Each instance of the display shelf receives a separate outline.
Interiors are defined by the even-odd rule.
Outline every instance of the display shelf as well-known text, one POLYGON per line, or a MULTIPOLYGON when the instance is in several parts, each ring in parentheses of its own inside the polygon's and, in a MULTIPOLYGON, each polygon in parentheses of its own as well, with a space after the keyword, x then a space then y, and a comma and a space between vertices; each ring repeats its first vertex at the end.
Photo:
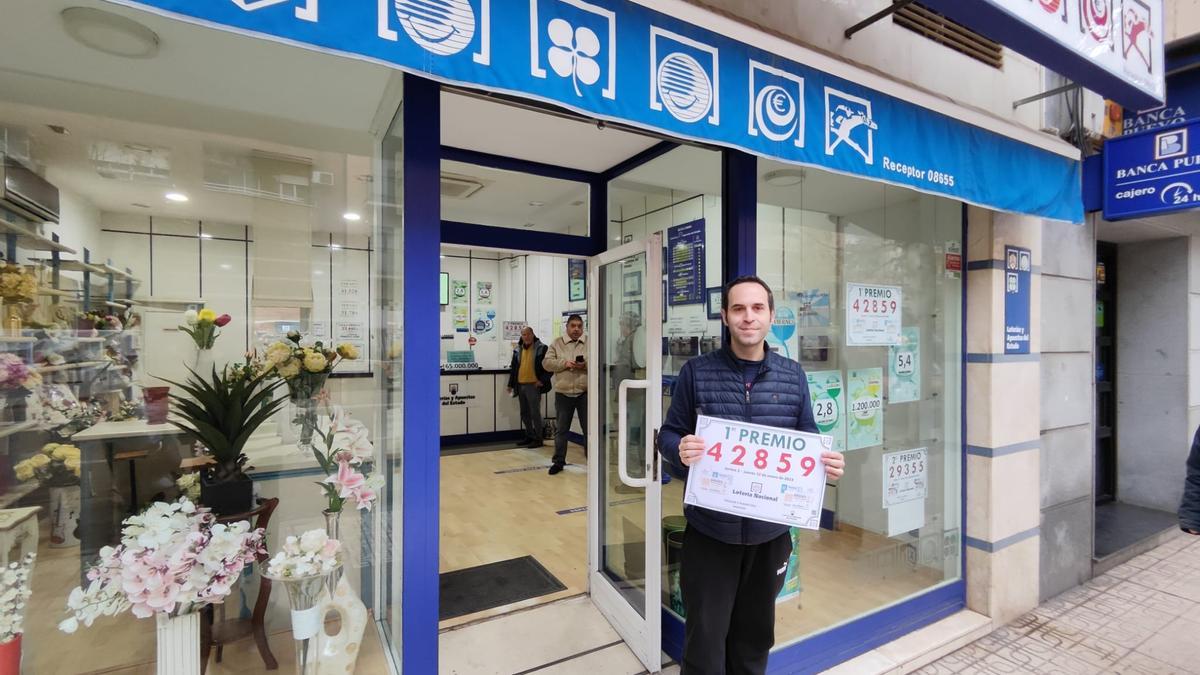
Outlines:
POLYGON ((39 424, 35 421, 28 421, 4 425, 0 425, 0 438, 4 438, 11 435, 36 428, 39 424))
POLYGON ((30 250, 45 251, 75 254, 75 250, 27 228, 0 218, 0 232, 17 234, 20 247, 30 250))
POLYGON ((85 368, 102 366, 112 363, 108 361, 88 361, 82 362, 50 366, 38 366, 33 369, 40 374, 53 373, 85 368))
POLYGON ((103 343, 108 339, 104 337, 79 337, 75 338, 77 342, 86 343, 103 343))
POLYGON ((115 279, 138 281, 132 274, 105 263, 100 265, 104 269, 107 274, 112 274, 115 279))
POLYGON ((3 494, 0 494, 0 509, 6 509, 24 497, 36 490, 40 486, 35 482, 29 482, 19 484, 3 494))
MULTIPOLYGON (((107 274, 104 269, 96 265, 76 260, 63 259, 59 261, 59 268, 64 271, 87 272, 95 274, 107 274)), ((50 262, 40 260, 38 262, 50 262)))
POLYGON ((44 296, 71 297, 75 297, 78 293, 75 291, 60 290, 47 287, 39 287, 38 294, 44 296))

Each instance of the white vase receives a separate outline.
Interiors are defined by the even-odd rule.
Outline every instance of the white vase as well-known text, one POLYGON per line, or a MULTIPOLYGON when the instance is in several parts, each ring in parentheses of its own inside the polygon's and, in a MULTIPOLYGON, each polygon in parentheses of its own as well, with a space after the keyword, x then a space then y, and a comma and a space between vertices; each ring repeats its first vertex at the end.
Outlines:
POLYGON ((215 362, 212 349, 197 349, 197 353, 192 368, 195 373, 206 380, 210 380, 211 378, 215 362))
POLYGON ((78 485, 57 487, 53 486, 49 488, 51 531, 49 546, 53 548, 65 548, 79 545, 79 540, 75 535, 78 524, 81 500, 80 489, 78 485))
POLYGON ((160 613, 156 615, 157 625, 157 675, 199 675, 201 671, 200 646, 200 612, 192 612, 179 616, 171 616, 160 613))
POLYGON ((330 612, 336 612, 340 619, 340 631, 334 635, 328 635, 322 630, 318 637, 318 648, 320 653, 318 669, 318 675, 342 675, 355 672, 355 666, 362 644, 362 639, 367 625, 368 615, 365 605, 343 576, 337 584, 336 590, 332 597, 327 599, 322 613, 326 615, 330 612))

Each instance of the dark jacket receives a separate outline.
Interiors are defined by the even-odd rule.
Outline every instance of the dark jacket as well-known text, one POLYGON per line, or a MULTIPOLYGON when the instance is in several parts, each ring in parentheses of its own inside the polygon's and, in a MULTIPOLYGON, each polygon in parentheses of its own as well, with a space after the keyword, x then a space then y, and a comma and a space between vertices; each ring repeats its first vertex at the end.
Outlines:
MULTIPOLYGON (((816 433, 818 429, 813 416, 806 376, 800 364, 768 350, 766 358, 748 393, 745 387, 743 368, 727 345, 721 350, 690 359, 682 368, 673 389, 671 405, 659 437, 659 446, 670 472, 677 477, 686 480, 687 469, 679 459, 679 442, 682 437, 694 433, 698 413, 720 418, 816 433)), ((689 525, 706 535, 727 543, 740 544, 756 544, 766 542, 789 530, 787 526, 685 505, 684 512, 689 525)))
MULTIPOLYGON (((547 346, 539 340, 534 340, 535 376, 541 384, 540 390, 542 394, 550 391, 552 375, 542 366, 547 350, 547 346)), ((518 378, 521 352, 523 348, 520 342, 518 347, 514 349, 510 366, 510 372, 507 386, 515 391, 518 386, 518 378)))
POLYGON ((1183 496, 1179 510, 1180 528, 1187 530, 1200 531, 1200 428, 1198 428, 1194 437, 1187 463, 1186 475, 1183 496))

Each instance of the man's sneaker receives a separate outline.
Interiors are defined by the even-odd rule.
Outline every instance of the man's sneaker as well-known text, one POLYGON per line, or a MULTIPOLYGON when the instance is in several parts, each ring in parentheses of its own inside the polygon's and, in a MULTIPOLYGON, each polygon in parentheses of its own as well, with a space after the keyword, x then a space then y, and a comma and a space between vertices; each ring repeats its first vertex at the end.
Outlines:
POLYGON ((548 472, 549 475, 555 475, 563 471, 564 465, 560 463, 554 463, 550 468, 548 472))

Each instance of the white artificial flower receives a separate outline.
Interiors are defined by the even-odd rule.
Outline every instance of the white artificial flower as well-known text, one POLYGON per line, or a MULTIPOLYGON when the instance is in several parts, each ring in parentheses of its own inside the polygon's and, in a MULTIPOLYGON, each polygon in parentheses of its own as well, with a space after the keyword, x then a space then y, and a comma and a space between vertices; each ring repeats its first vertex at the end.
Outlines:
POLYGON ((190 326, 195 326, 198 322, 198 312, 193 309, 189 309, 184 313, 184 317, 185 323, 190 326))
POLYGON ((307 554, 315 554, 323 548, 328 534, 323 530, 315 529, 306 532, 301 535, 300 542, 300 549, 307 554))

